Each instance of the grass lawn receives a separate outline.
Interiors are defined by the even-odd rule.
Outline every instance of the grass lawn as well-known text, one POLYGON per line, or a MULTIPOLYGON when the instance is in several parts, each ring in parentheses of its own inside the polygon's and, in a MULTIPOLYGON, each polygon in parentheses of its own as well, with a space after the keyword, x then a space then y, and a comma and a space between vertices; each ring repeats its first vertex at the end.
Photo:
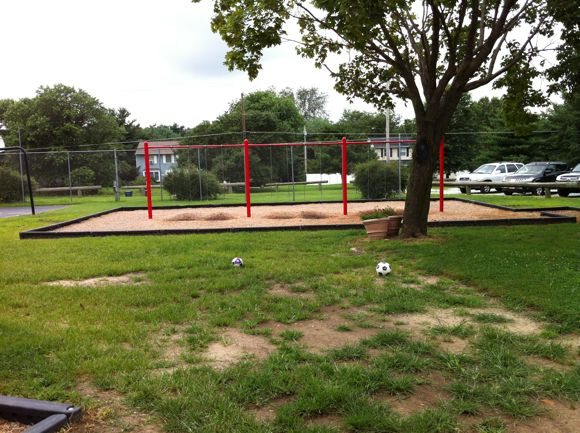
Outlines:
POLYGON ((580 299, 579 232, 577 225, 498 227, 431 230, 429 240, 369 242, 362 231, 272 232, 152 237, 122 237, 19 241, 17 232, 110 208, 111 202, 89 199, 73 206, 40 215, 0 220, 0 241, 5 255, 0 264, 0 394, 71 402, 83 406, 87 413, 77 431, 220 432, 509 432, 514 422, 522 432, 555 431, 556 424, 579 414, 569 404, 580 401, 580 353, 578 349, 580 299), (386 278, 375 277, 374 266, 380 260, 390 261, 394 272, 386 278), (83 279, 124 275, 126 279, 103 281, 101 285, 79 284, 83 279), (245 258, 245 268, 233 268, 229 262, 235 255, 245 258), (45 282, 74 279, 53 286, 45 282), (545 430, 526 430, 528 424, 545 430))

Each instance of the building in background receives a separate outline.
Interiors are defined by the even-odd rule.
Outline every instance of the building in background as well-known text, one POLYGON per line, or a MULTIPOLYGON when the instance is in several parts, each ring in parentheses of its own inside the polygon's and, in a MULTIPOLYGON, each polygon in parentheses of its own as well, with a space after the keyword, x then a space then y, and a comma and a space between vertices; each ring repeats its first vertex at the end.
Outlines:
MULTIPOLYGON (((149 155, 150 170, 151 174, 151 179, 156 182, 160 182, 163 176, 171 172, 177 163, 176 149, 166 148, 158 149, 154 148, 150 148, 149 155)), ((145 165, 144 142, 140 142, 136 150, 136 166, 141 176, 145 176, 145 165)), ((179 146, 179 141, 172 140, 170 141, 164 141, 150 142, 150 146, 179 146)))
MULTIPOLYGON (((385 137, 373 137, 368 139, 379 160, 384 161, 392 161, 396 162, 400 160, 402 165, 407 165, 411 163, 412 159, 412 149, 413 143, 385 143, 385 137)), ((390 140, 396 140, 399 138, 391 136, 390 140)), ((406 140, 407 138, 402 136, 400 140, 406 140)))

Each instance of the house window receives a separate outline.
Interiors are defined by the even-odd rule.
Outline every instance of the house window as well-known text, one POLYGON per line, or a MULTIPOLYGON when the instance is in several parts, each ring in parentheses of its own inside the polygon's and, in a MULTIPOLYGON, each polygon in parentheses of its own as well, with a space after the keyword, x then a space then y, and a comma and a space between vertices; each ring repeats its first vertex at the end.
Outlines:
POLYGON ((173 154, 169 155, 165 154, 164 156, 163 154, 163 163, 166 164, 170 164, 175 163, 175 157, 173 154))
POLYGON ((155 166, 158 162, 158 158, 157 155, 150 155, 149 158, 149 163, 151 164, 155 164, 155 166))
MULTIPOLYGON (((150 170, 150 172, 151 180, 155 182, 160 182, 160 171, 158 170, 150 170)), ((143 176, 146 176, 146 171, 143 171, 143 176)))

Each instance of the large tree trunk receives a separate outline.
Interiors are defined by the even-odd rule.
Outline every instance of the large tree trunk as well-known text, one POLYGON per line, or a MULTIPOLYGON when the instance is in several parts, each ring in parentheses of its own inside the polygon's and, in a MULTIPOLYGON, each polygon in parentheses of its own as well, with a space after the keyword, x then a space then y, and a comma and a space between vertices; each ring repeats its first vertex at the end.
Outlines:
POLYGON ((435 124, 424 119, 417 118, 417 139, 415 149, 413 153, 413 161, 407 190, 404 215, 402 237, 419 237, 427 235, 427 223, 430 206, 430 195, 437 152, 438 134, 435 124))

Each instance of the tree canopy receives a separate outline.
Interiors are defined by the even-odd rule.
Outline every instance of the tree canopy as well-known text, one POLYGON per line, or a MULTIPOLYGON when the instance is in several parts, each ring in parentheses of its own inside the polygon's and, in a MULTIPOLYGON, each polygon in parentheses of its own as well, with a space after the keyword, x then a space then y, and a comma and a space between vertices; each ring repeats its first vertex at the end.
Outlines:
POLYGON ((440 1, 424 0, 410 1, 392 0, 379 2, 364 0, 313 0, 306 2, 294 0, 273 0, 256 2, 252 0, 215 0, 212 27, 230 47, 225 60, 229 68, 247 71, 250 78, 255 78, 259 72, 264 49, 277 45, 288 39, 291 23, 297 23, 300 34, 297 50, 300 55, 313 59, 318 67, 326 67, 335 81, 337 90, 351 98, 358 97, 380 108, 392 105, 394 97, 409 101, 414 109, 418 133, 405 209, 404 236, 426 235, 431 183, 439 143, 463 94, 488 84, 519 64, 529 64, 542 49, 538 35, 552 35, 553 18, 548 12, 545 0, 526 0, 440 1))

